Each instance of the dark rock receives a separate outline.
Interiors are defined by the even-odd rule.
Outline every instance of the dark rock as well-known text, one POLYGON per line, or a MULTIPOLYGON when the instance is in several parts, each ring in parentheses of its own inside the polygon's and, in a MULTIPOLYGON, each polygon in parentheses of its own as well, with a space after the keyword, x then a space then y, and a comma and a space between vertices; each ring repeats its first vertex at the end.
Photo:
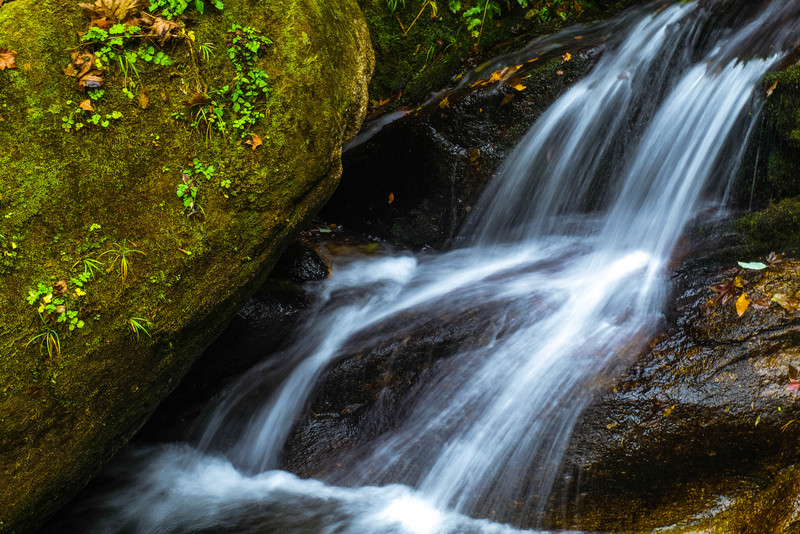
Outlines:
POLYGON ((299 283, 323 279, 329 275, 328 267, 314 250, 307 247, 300 243, 294 242, 287 250, 281 258, 272 273, 272 277, 285 277, 299 283))
MULTIPOLYGON (((551 102, 593 66, 598 49, 590 47, 591 40, 587 38, 580 49, 573 44, 543 54, 535 62, 525 63, 526 56, 505 58, 506 64, 498 63, 488 66, 482 74, 487 81, 493 70, 510 66, 503 82, 482 83, 478 74, 470 74, 474 88, 467 84, 463 88, 439 94, 418 109, 383 118, 365 128, 343 155, 343 178, 338 189, 321 213, 322 217, 352 230, 379 237, 413 248, 433 247, 440 248, 454 236, 504 158, 551 102), (564 61, 561 55, 568 51, 574 52, 570 61, 564 61), (399 116, 394 121, 382 126, 384 122, 399 116), (524 64, 517 71, 517 61, 524 64)), ((533 57, 537 54, 534 48, 527 53, 533 57)))

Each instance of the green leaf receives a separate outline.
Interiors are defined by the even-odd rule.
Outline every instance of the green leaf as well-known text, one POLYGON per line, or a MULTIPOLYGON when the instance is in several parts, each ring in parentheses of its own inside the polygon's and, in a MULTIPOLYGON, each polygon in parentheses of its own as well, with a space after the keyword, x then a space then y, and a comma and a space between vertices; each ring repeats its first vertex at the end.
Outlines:
POLYGON ((753 270, 761 270, 766 268, 767 266, 766 264, 759 262, 738 262, 739 266, 746 269, 753 270))
POLYGON ((197 10, 200 14, 203 14, 204 8, 204 4, 202 0, 195 0, 195 6, 197 10))

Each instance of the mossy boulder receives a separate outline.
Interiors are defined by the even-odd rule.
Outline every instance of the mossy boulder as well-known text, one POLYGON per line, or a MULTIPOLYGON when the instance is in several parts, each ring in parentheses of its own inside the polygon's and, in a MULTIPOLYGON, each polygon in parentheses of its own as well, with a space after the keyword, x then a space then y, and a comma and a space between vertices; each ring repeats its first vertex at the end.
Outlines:
POLYGON ((140 37, 118 47, 119 67, 112 59, 102 73, 104 94, 89 101, 94 112, 77 107, 87 98, 63 72, 89 23, 75 2, 62 0, 16 0, 0 4, 0 47, 15 51, 17 68, 0 70, 0 355, 0 532, 31 532, 66 501, 132 435, 263 280, 285 246, 330 195, 339 180, 341 145, 358 130, 364 113, 373 57, 364 18, 354 1, 292 0, 264 3, 229 0, 221 11, 206 4, 204 15, 192 10, 168 40, 140 37), (248 97, 255 123, 235 128, 243 113, 233 100, 236 85, 249 89, 228 55, 238 53, 233 26, 249 27, 272 42, 259 47, 252 66, 267 76, 268 92, 248 97), (198 189, 188 208, 175 192, 185 181, 198 189), (170 58, 170 66, 144 60, 149 46, 170 58), (138 54, 138 61, 125 63, 125 49, 138 54), (209 179, 197 171, 215 167, 209 179))

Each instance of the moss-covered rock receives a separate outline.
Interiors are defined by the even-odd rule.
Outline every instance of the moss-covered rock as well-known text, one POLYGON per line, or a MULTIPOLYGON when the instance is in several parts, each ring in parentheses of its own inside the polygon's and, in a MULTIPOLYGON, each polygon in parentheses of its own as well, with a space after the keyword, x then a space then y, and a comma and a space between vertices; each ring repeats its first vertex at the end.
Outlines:
MULTIPOLYGON (((195 12, 162 48, 173 64, 157 66, 140 58, 133 69, 110 68, 103 74, 105 95, 91 103, 100 124, 90 123, 91 112, 77 109, 86 96, 76 89, 76 80, 62 74, 88 23, 75 2, 63 0, 16 0, 0 5, 0 46, 16 51, 17 69, 0 70, 0 389, 0 532, 31 531, 70 497, 131 436, 263 279, 300 224, 308 219, 330 195, 339 178, 341 144, 356 132, 365 110, 367 84, 372 68, 372 52, 364 20, 357 4, 348 0, 287 0, 265 4, 230 0, 220 12, 207 5, 204 15, 195 12), (268 75, 269 95, 252 101, 262 118, 242 131, 235 129, 231 87, 242 80, 229 57, 233 24, 250 27, 273 42, 260 48, 255 67, 268 75), (176 194, 186 169, 198 194, 190 211, 176 194), (223 108, 227 134, 209 126, 212 107, 223 108), (87 259, 99 262, 99 271, 77 286, 87 259), (199 175, 193 160, 216 169, 209 180, 199 175), (215 101, 186 107, 195 92, 215 101), (252 149, 243 143, 253 132, 264 144, 252 149), (36 310, 57 298, 65 301, 39 315, 36 310), (66 131, 70 118, 86 126, 66 131)), ((154 39, 145 45, 160 48, 154 39)))

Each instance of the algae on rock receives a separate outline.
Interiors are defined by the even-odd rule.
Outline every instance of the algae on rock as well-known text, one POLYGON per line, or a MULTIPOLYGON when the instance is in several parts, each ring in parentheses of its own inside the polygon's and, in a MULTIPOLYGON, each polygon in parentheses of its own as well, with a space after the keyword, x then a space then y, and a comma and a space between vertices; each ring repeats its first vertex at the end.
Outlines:
POLYGON ((87 98, 75 89, 75 79, 61 74, 87 25, 76 2, 60 0, 17 0, 0 6, 0 45, 16 50, 18 68, 0 73, 0 256, 0 427, 0 532, 26 532, 37 527, 91 477, 138 428, 263 279, 300 224, 309 219, 331 194, 340 176, 341 144, 356 132, 365 112, 366 88, 374 61, 363 16, 354 1, 288 0, 264 5, 228 0, 223 11, 213 12, 209 5, 191 28, 197 43, 210 43, 216 52, 202 59, 185 43, 166 43, 163 50, 174 62, 169 66, 138 65, 139 91, 147 96, 147 104, 123 94, 124 75, 117 69, 107 72, 100 113, 122 115, 107 126, 89 125, 76 132, 62 129, 62 118, 75 108, 66 102, 87 98), (233 24, 250 26, 272 41, 257 64, 269 76, 270 94, 261 105, 265 117, 252 128, 264 144, 253 151, 237 137, 214 133, 208 138, 178 118, 197 85, 213 90, 232 83, 236 73, 227 56, 233 24), (30 290, 51 286, 65 280, 71 308, 85 326, 74 329, 36 312, 42 297, 28 299, 30 290), (218 181, 199 181, 200 213, 188 218, 175 190, 194 158, 214 167, 218 181), (80 287, 73 281, 86 270, 85 259, 101 261, 102 267, 80 287), (44 327, 58 334, 58 352, 39 342, 44 327), (145 327, 149 336, 137 336, 131 320, 145 327), (120 276, 122 259, 127 259, 127 277, 120 276))

